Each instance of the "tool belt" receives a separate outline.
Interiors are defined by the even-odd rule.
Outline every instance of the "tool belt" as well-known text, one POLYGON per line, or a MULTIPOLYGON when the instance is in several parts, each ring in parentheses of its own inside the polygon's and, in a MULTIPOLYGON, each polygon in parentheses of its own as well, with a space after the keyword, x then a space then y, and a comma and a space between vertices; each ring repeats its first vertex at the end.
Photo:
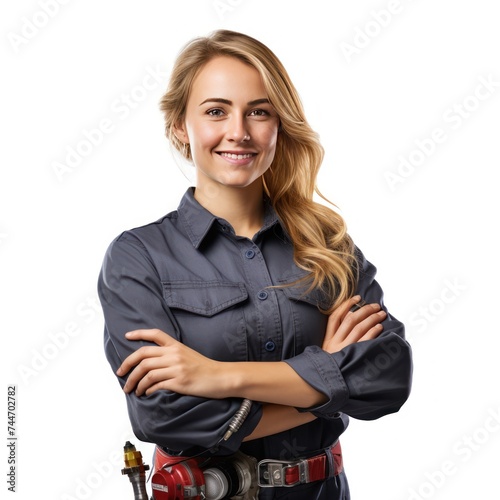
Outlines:
MULTIPOLYGON (((292 487, 300 484, 304 484, 323 480, 338 475, 343 472, 343 462, 340 442, 338 441, 321 453, 312 457, 294 460, 283 460, 265 459, 258 461, 252 458, 256 463, 256 474, 258 486, 262 488, 279 487, 292 487)), ((168 463, 172 464, 186 460, 186 457, 173 457, 167 454, 164 450, 157 446, 155 456, 155 470, 159 470, 168 463)))

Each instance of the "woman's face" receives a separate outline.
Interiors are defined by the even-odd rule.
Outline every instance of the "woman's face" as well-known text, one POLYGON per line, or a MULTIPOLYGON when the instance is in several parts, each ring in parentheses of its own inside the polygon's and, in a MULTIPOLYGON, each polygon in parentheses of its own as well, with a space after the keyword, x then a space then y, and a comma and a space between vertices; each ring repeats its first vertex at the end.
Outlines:
POLYGON ((185 120, 176 131, 178 138, 185 143, 189 143, 192 157, 197 170, 197 188, 217 194, 221 187, 245 188, 259 179, 270 166, 274 158, 279 124, 278 115, 268 100, 267 93, 260 75, 256 69, 233 57, 219 56, 209 61, 195 78, 187 105, 185 120))

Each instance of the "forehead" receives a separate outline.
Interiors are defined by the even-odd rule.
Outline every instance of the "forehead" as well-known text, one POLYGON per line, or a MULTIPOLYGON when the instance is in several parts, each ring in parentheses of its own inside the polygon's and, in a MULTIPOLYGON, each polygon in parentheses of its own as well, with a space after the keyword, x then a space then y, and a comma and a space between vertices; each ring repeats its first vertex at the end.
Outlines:
POLYGON ((223 56, 219 56, 210 60, 200 71, 193 82, 191 90, 191 98, 200 102, 209 97, 225 98, 234 101, 241 99, 248 101, 267 97, 267 93, 262 78, 257 70, 253 67, 233 57, 223 56))

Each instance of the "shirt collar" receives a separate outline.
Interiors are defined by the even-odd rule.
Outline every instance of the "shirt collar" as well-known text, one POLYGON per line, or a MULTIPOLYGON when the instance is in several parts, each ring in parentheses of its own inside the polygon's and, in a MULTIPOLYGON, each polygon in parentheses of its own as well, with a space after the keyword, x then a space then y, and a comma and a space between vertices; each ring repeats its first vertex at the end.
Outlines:
MULTIPOLYGON (((194 187, 190 187, 186 192, 181 200, 177 211, 181 220, 192 243, 195 248, 199 247, 214 225, 218 224, 222 227, 228 227, 232 229, 230 225, 226 220, 214 215, 203 207, 194 197, 194 187)), ((265 201, 264 223, 262 228, 258 233, 263 233, 277 224, 281 226, 280 222, 270 201, 267 197, 265 201)))

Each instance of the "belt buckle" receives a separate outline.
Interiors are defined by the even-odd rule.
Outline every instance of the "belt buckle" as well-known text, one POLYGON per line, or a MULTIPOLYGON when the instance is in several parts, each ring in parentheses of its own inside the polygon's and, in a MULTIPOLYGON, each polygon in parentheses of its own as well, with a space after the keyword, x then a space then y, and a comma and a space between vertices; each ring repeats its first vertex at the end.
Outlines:
POLYGON ((309 474, 307 460, 288 461, 265 459, 258 462, 257 467, 257 474, 259 486, 264 488, 269 487, 292 487, 302 483, 308 482, 309 474), (286 470, 293 467, 298 467, 299 471, 298 480, 290 484, 286 483, 286 470))

